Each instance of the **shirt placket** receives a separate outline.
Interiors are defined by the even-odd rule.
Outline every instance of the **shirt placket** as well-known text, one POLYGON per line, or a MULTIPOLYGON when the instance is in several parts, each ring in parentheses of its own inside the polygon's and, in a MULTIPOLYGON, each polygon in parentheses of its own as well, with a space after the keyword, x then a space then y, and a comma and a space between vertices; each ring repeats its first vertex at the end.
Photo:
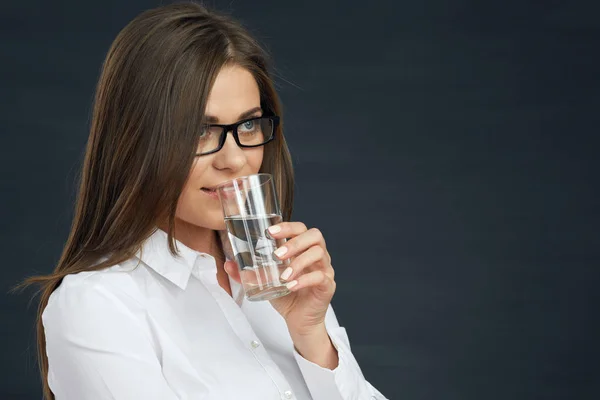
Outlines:
POLYGON ((215 270, 204 270, 194 273, 201 280, 221 309, 226 319, 237 336, 243 342, 245 347, 249 350, 271 379, 278 391, 281 399, 288 400, 296 398, 283 374, 277 365, 272 359, 260 341, 241 309, 235 302, 222 288, 218 283, 215 270))

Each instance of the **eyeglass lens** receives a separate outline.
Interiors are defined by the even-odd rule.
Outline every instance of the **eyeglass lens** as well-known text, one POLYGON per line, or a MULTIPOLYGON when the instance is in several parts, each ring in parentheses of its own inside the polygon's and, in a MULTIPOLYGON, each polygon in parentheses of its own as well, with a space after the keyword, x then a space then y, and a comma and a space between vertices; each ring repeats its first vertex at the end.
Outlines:
MULTIPOLYGON (((254 146, 263 144, 269 140, 273 132, 273 120, 267 117, 262 117, 246 121, 237 127, 238 136, 241 144, 248 146, 254 146)), ((202 130, 200 134, 197 152, 199 154, 207 153, 216 150, 219 146, 220 139, 224 129, 223 127, 207 125, 202 130)))

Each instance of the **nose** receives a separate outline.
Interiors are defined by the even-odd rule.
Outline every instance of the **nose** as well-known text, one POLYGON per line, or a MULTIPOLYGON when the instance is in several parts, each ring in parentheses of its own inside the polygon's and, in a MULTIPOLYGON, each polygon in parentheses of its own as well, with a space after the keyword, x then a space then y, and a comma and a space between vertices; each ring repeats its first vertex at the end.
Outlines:
POLYGON ((214 163, 215 168, 220 169, 229 169, 235 172, 242 169, 247 163, 246 155, 241 147, 238 146, 231 131, 229 131, 226 136, 224 145, 223 145, 222 149, 215 154, 214 163))

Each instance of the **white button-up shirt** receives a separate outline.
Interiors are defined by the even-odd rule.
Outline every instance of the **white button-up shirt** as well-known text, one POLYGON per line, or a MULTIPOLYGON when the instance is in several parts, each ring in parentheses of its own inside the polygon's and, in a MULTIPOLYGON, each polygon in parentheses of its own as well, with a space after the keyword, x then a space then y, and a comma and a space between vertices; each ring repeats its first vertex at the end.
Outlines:
POLYGON ((66 276, 51 296, 42 316, 49 364, 48 382, 57 400, 93 400, 106 399, 127 400, 216 399, 272 400, 281 399, 346 400, 386 399, 364 377, 351 351, 345 328, 340 326, 330 305, 326 316, 326 328, 338 352, 339 364, 334 370, 323 368, 304 358, 295 350, 284 320, 268 301, 250 302, 244 298, 242 286, 230 278, 233 298, 218 284, 216 263, 213 256, 193 250, 177 241, 181 257, 173 257, 168 250, 167 234, 159 228, 143 245, 137 256, 125 262, 100 271, 82 272, 66 276))

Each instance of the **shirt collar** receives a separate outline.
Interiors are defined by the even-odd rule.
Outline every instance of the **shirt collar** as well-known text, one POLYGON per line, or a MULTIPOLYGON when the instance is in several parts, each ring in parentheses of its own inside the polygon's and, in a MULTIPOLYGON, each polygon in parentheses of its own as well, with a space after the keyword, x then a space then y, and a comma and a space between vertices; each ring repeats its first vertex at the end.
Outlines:
POLYGON ((214 269, 216 274, 216 263, 214 257, 207 253, 203 253, 192 249, 175 239, 176 247, 179 251, 179 256, 173 256, 169 250, 168 237, 167 233, 160 228, 156 228, 152 235, 144 241, 140 250, 135 254, 139 259, 156 272, 170 281, 182 289, 185 289, 195 266, 201 270, 214 269))

